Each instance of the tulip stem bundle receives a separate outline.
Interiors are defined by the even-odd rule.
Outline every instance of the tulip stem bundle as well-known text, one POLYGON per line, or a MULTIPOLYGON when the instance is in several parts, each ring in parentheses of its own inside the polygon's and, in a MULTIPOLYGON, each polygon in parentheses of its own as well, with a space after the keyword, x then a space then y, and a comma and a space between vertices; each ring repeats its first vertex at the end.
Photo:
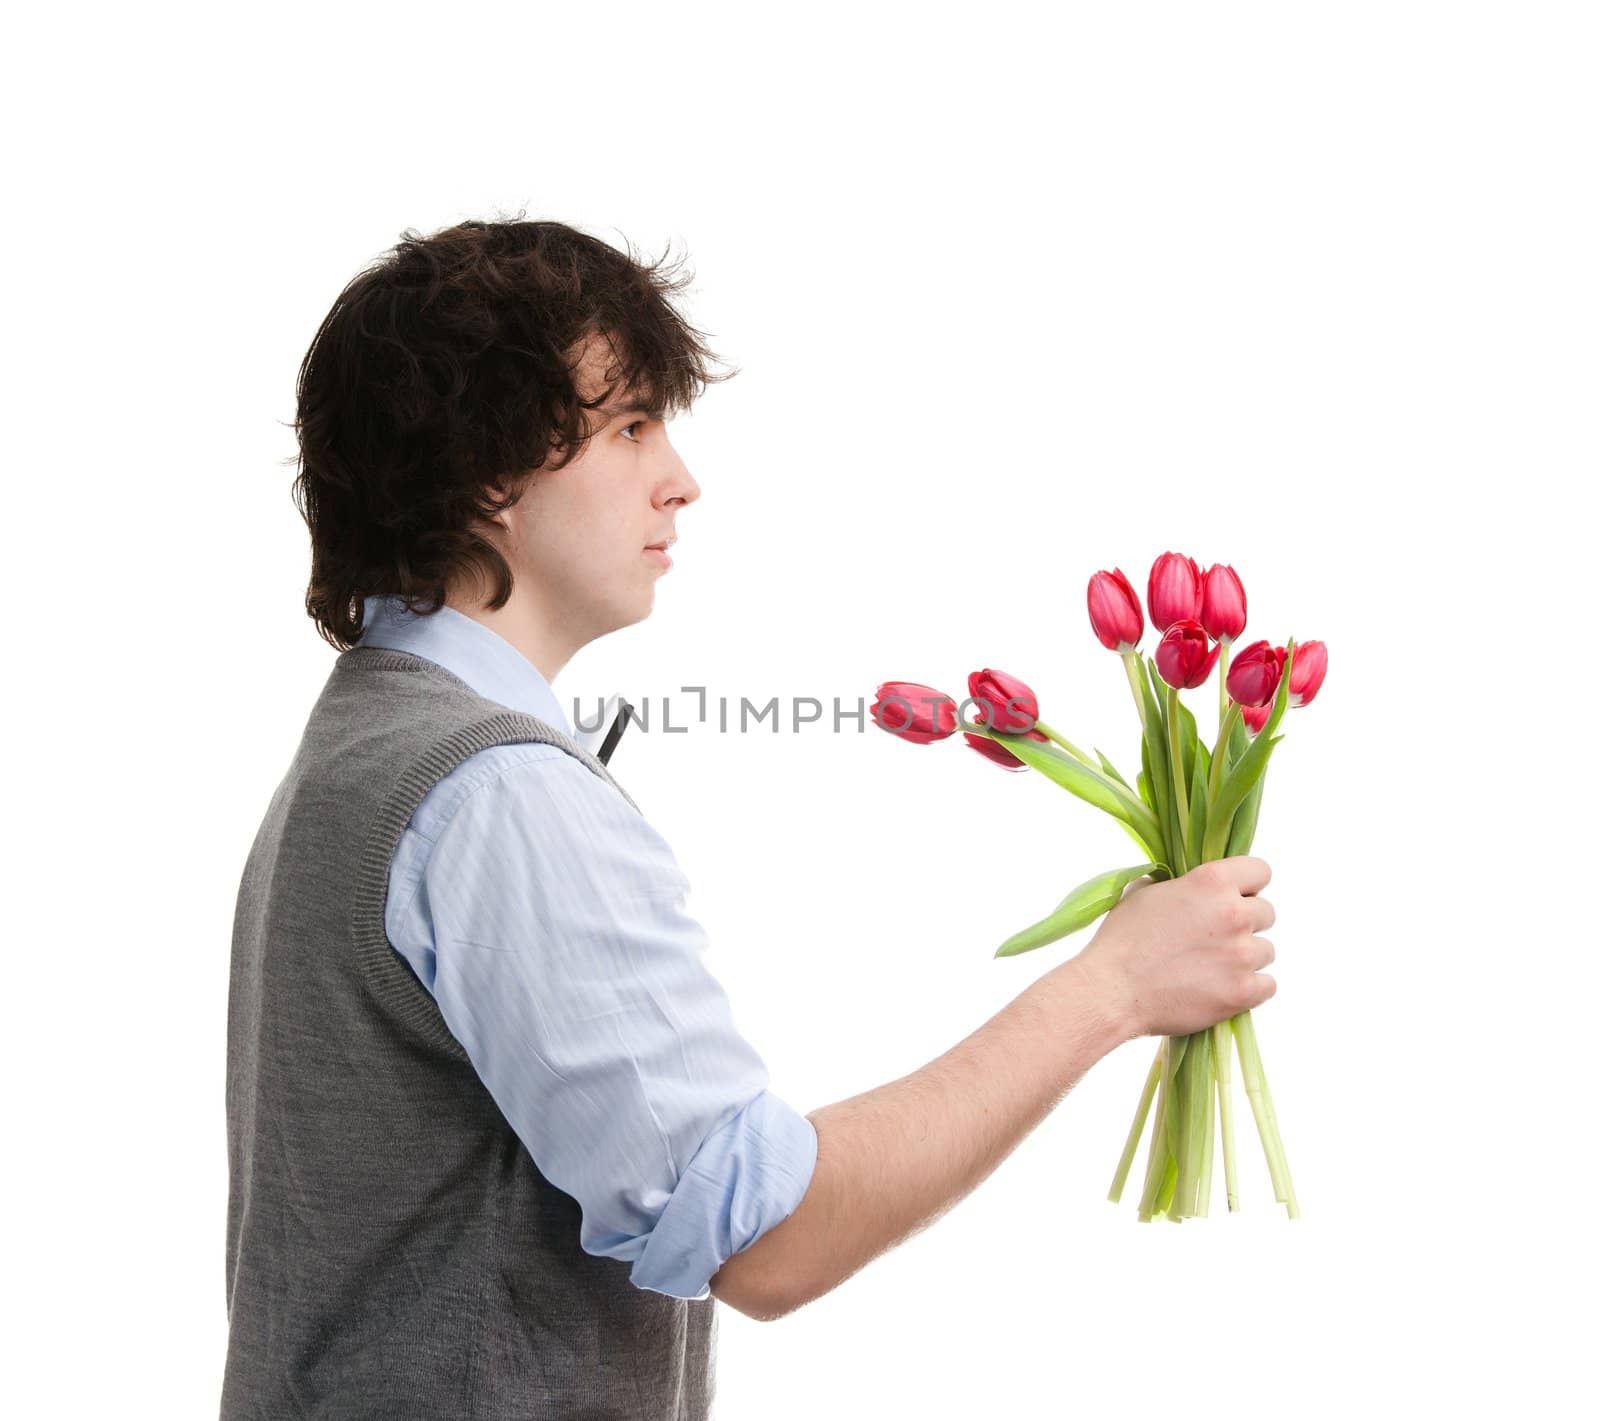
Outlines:
MULTIPOLYGON (((1219 1116, 1228 1211, 1238 1211, 1237 1157, 1232 1106, 1232 1059, 1237 1044, 1241 1075, 1266 1158, 1276 1198, 1294 1219, 1299 1211, 1249 1011, 1234 1018, 1189 1036, 1164 1039, 1149 1073, 1108 1197, 1118 1203, 1149 1112, 1151 1093, 1159 1092, 1154 1130, 1139 1208, 1139 1219, 1204 1217, 1208 1213, 1214 1141, 1219 1116)), ((1166 863, 1179 875, 1200 862, 1247 851, 1253 836, 1267 760, 1278 738, 1272 734, 1288 705, 1296 643, 1290 639, 1262 737, 1246 748, 1239 704, 1228 699, 1224 688, 1217 742, 1207 757, 1203 744, 1186 745, 1179 688, 1167 684, 1162 726, 1147 726, 1146 762, 1152 730, 1166 750, 1177 834, 1166 863)), ((1143 672, 1133 672, 1130 655, 1130 680, 1143 681, 1143 672)), ((1135 699, 1142 710, 1147 704, 1141 691, 1135 699)))
MULTIPOLYGON (((1121 571, 1095 573, 1089 584, 1089 617, 1102 644, 1121 655, 1141 725, 1141 767, 1132 786, 1098 748, 1092 758, 1038 718, 1037 696, 1019 678, 987 668, 969 676, 969 690, 982 710, 970 721, 959 715, 952 698, 919 683, 884 682, 871 709, 875 723, 903 739, 922 745, 963 732, 968 745, 1006 770, 1031 769, 1114 818, 1139 848, 1144 862, 1097 875, 1070 891, 1049 915, 1005 939, 995 956, 1012 956, 1059 940, 1113 909, 1135 878, 1177 878, 1201 863, 1250 852, 1268 761, 1281 736, 1275 733, 1288 708, 1309 704, 1326 674, 1326 650, 1322 642, 1251 643, 1228 666, 1231 647, 1245 624, 1245 592, 1232 568, 1216 564, 1202 576, 1193 560, 1168 552, 1156 561, 1149 582, 1150 619, 1165 632, 1153 658, 1141 658, 1137 648, 1145 626, 1137 596, 1121 571), (1179 692, 1201 686, 1220 657, 1218 729, 1215 745, 1207 748, 1179 692)), ((1227 1208, 1240 1208, 1232 1087, 1234 1054, 1276 1196, 1293 1219, 1300 1213, 1249 1010, 1196 1033, 1161 1039, 1145 1080, 1108 1195, 1119 1203, 1148 1123, 1150 1145, 1139 1196, 1138 1218, 1179 1220, 1208 1214, 1215 1138, 1220 1127, 1227 1208)))

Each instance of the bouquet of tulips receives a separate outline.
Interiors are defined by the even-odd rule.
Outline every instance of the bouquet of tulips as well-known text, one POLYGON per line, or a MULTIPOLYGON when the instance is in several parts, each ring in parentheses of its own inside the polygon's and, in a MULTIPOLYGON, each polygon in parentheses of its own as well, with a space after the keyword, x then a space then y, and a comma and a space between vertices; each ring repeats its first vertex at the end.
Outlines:
MULTIPOLYGON (((1039 718, 1038 698, 1023 680, 989 667, 969 674, 969 698, 962 702, 919 682, 884 682, 878 686, 871 714, 877 726, 917 745, 950 738, 960 729, 969 747, 1009 771, 1030 768, 1119 821, 1146 861, 1097 875, 1072 890, 1048 916, 1010 936, 996 951, 997 958, 1035 949, 1088 925, 1113 908, 1131 882, 1147 875, 1153 882, 1182 875, 1199 863, 1250 852, 1267 769, 1286 710, 1311 703, 1326 676, 1327 656, 1323 642, 1251 643, 1229 656, 1247 621, 1246 591, 1232 567, 1214 564, 1203 573, 1192 558, 1168 551, 1151 568, 1146 589, 1150 621, 1161 634, 1153 659, 1139 656, 1145 620, 1137 594, 1120 568, 1093 574, 1086 590, 1089 620, 1099 642, 1122 657, 1142 729, 1141 767, 1132 786, 1097 748, 1092 759, 1039 718), (1203 687, 1219 659, 1217 737, 1208 749, 1179 693, 1203 687), (970 722, 960 713, 970 704, 976 707, 970 722)), ((1108 1197, 1118 1203, 1154 1101, 1155 1118, 1139 1210, 1140 1220, 1206 1216, 1219 1117, 1229 1211, 1238 1210, 1232 1102, 1234 1048, 1278 1200, 1295 1219, 1298 1207, 1249 1011, 1204 1031, 1160 1041, 1108 1197)))

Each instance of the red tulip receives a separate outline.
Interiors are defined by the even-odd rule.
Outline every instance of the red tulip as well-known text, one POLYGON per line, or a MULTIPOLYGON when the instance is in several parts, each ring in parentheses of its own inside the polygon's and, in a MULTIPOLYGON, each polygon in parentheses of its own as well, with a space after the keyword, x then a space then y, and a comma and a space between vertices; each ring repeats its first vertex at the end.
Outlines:
POLYGON ((1170 551, 1162 554, 1153 565, 1148 579, 1147 604, 1152 624, 1164 633, 1175 621, 1186 620, 1199 621, 1202 608, 1202 584, 1200 570, 1192 558, 1170 551))
POLYGON ((1088 585, 1088 610, 1092 626, 1100 642, 1110 650, 1124 652, 1136 648, 1143 635, 1144 625, 1143 613, 1137 595, 1124 573, 1118 568, 1110 572, 1098 571, 1091 578, 1088 585))
POLYGON ((1242 583, 1230 565, 1213 564, 1206 572, 1203 579, 1201 620, 1210 636, 1223 643, 1231 643, 1243 632, 1247 617, 1247 602, 1242 583))
POLYGON ((1227 678, 1227 693, 1243 707, 1258 707, 1270 703, 1276 695, 1286 654, 1285 648, 1274 648, 1264 639, 1247 646, 1237 653, 1229 668, 1227 678))
POLYGON ((992 724, 995 729, 1004 733, 1018 733, 1032 729, 1038 718, 1038 703, 1035 694, 1025 682, 1005 672, 986 668, 970 673, 968 681, 971 698, 986 710, 993 709, 992 720, 982 713, 975 716, 979 723, 992 724))
MULTIPOLYGON (((1327 653, 1325 643, 1316 640, 1296 644, 1293 667, 1291 671, 1289 703, 1291 707, 1306 706, 1312 701, 1320 688, 1327 671, 1327 653)), ((1286 659, 1286 648, 1275 648, 1280 660, 1286 659)))
POLYGON ((1180 619, 1169 625, 1154 654, 1158 670, 1168 685, 1180 689, 1193 689, 1205 683, 1220 653, 1220 645, 1210 644, 1204 627, 1196 619, 1180 619))
POLYGON ((1252 735, 1260 732, 1272 714, 1272 706, 1270 701, 1258 707, 1241 706, 1241 718, 1249 728, 1252 735))
POLYGON ((955 731, 957 723, 956 705, 952 697, 923 684, 888 681, 877 686, 871 712, 874 722, 882 728, 912 743, 924 744, 950 737, 955 731))
MULTIPOLYGON (((1002 745, 986 736, 962 732, 969 746, 1004 769, 1011 770, 1021 770, 1029 767, 1002 745)), ((1028 729, 1025 738, 1048 744, 1048 737, 1036 730, 1028 729)), ((974 714, 975 721, 980 724, 987 724, 981 709, 974 714)))

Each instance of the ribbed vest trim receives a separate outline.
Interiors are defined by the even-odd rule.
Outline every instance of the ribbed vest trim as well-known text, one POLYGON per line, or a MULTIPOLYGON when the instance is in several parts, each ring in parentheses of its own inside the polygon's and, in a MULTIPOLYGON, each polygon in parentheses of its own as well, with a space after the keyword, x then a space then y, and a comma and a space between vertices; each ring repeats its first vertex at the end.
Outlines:
MULTIPOLYGON (((379 811, 361 855, 351 910, 350 929, 359 968, 383 1004, 425 1041, 460 1062, 471 1060, 446 1024, 436 1002, 388 940, 385 919, 389 870, 401 837, 417 807, 431 788, 470 756, 493 746, 528 742, 552 744, 571 755, 614 788, 637 813, 638 807, 600 760, 563 731, 530 714, 507 708, 454 732, 430 748, 405 769, 379 811)), ((405 652, 359 646, 342 653, 334 667, 337 673, 396 672, 444 677, 471 692, 473 688, 439 664, 405 652)))

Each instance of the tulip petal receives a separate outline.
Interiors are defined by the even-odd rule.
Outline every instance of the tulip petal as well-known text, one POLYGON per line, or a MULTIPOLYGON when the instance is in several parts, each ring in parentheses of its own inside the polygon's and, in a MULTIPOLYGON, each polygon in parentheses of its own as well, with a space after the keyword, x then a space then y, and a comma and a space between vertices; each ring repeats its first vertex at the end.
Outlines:
POLYGON ((1145 863, 1132 867, 1110 871, 1090 879, 1067 894, 1051 914, 1008 938, 995 953, 996 958, 1018 955, 1057 940, 1095 921, 1119 902, 1128 884, 1140 877, 1157 869, 1157 864, 1145 863))

